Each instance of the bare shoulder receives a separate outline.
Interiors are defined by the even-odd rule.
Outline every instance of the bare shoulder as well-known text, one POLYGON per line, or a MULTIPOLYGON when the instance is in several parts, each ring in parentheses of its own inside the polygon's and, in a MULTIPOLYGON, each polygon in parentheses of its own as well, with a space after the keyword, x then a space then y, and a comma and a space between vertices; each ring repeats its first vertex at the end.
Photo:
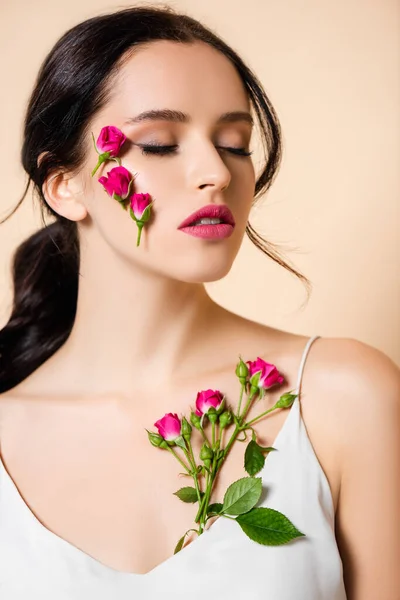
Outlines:
POLYGON ((329 394, 334 393, 338 406, 346 411, 347 423, 350 428, 356 423, 360 424, 360 419, 367 424, 377 411, 384 409, 397 411, 400 406, 400 370, 390 357, 378 349, 358 340, 350 338, 321 338, 316 345, 313 358, 316 377, 329 384, 329 394))
POLYGON ((319 404, 328 419, 327 427, 332 427, 336 442, 336 447, 342 459, 342 470, 348 463, 348 453, 368 440, 376 440, 386 433, 386 429, 392 419, 399 415, 400 407, 400 370, 390 357, 378 349, 354 338, 321 338, 313 345, 308 361, 308 374, 304 375, 308 378, 310 389, 315 400, 313 406, 317 412, 319 404))
MULTIPOLYGON (((340 482, 340 491, 336 517, 336 536, 342 561, 347 596, 349 600, 392 599, 394 589, 400 589, 400 572, 398 568, 400 557, 400 440, 400 370, 386 354, 376 348, 355 339, 321 339, 315 346, 312 363, 322 404, 327 413, 327 432, 334 442, 339 462, 340 482)), ((313 401, 314 409, 319 404, 313 401)))

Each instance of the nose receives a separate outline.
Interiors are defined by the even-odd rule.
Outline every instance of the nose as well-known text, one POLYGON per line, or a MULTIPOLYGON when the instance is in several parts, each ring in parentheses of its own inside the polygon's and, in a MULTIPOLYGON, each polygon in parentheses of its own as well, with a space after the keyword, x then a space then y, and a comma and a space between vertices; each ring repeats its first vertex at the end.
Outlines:
POLYGON ((222 158, 217 148, 212 143, 208 142, 204 144, 197 144, 190 155, 189 162, 189 168, 191 187, 197 189, 205 189, 210 188, 215 191, 224 191, 229 186, 231 179, 231 173, 222 158))

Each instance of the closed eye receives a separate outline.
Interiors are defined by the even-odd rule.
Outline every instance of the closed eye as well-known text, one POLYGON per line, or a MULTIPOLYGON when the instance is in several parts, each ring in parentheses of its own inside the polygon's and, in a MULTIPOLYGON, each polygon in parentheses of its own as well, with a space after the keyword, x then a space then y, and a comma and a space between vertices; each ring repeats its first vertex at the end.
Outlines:
MULTIPOLYGON (((138 144, 141 149, 142 154, 164 155, 171 154, 175 153, 178 146, 174 145, 168 146, 156 144, 146 145, 138 144)), ((244 148, 222 147, 218 147, 219 149, 227 151, 237 155, 247 157, 249 156, 254 152, 248 151, 244 148)))

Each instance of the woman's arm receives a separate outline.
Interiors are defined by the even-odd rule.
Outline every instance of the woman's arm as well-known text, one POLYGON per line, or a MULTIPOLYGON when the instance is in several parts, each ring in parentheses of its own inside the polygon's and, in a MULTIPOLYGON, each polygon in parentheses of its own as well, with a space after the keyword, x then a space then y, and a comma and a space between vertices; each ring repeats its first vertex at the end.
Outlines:
POLYGON ((343 562, 345 586, 349 600, 400 600, 400 370, 383 352, 356 340, 345 340, 341 358, 347 362, 345 391, 339 400, 345 416, 343 436, 344 444, 342 459, 340 496, 336 518, 337 538, 343 562))

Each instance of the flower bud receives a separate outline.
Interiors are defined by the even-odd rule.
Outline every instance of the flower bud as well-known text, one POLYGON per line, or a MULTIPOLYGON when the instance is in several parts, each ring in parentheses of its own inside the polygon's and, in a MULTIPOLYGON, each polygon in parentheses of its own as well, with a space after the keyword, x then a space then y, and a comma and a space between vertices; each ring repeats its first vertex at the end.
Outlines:
POLYGON ((250 382, 252 386, 256 386, 264 390, 264 391, 275 385, 283 382, 284 378, 273 364, 269 363, 258 357, 256 361, 247 361, 249 365, 250 382))
POLYGON ((242 359, 240 356, 240 360, 237 365, 236 370, 235 372, 239 380, 242 385, 245 385, 248 376, 249 370, 246 364, 242 359))
POLYGON ((103 186, 108 195, 116 199, 121 202, 125 200, 129 195, 133 179, 129 171, 124 166, 119 166, 111 169, 106 176, 101 176, 98 180, 103 186))
POLYGON ((164 417, 155 422, 154 424, 157 428, 160 435, 167 441, 174 441, 177 437, 181 435, 181 421, 176 413, 166 413, 164 417))
POLYGON ((207 414, 208 420, 209 418, 210 423, 214 424, 216 423, 218 419, 218 415, 216 410, 214 407, 210 407, 208 410, 207 414))
POLYGON ((258 390, 259 384, 261 373, 261 371, 257 371, 257 372, 253 374, 250 378, 250 383, 252 388, 257 388, 258 390))
POLYGON ((219 416, 219 425, 222 430, 224 428, 232 422, 232 415, 231 411, 228 410, 224 412, 219 416))
POLYGON ((167 444, 162 436, 157 433, 151 432, 146 429, 148 436, 149 440, 153 446, 157 447, 166 448, 167 444))
POLYGON ((96 143, 93 133, 92 136, 95 149, 98 154, 98 162, 91 174, 93 177, 100 165, 109 160, 115 160, 120 165, 121 161, 117 157, 123 144, 127 138, 119 129, 113 126, 107 126, 102 128, 96 143))
POLYGON ((212 449, 204 442, 200 451, 200 459, 204 461, 207 460, 212 460, 214 454, 212 449))
POLYGON ((190 441, 191 438, 192 428, 188 421, 187 421, 186 417, 182 417, 182 423, 181 434, 186 441, 190 441))
POLYGON ((296 394, 288 393, 285 394, 284 393, 276 403, 274 408, 287 408, 291 407, 293 403, 297 396, 296 394))
POLYGON ((191 423, 196 429, 201 430, 201 425, 200 420, 201 422, 201 417, 195 414, 196 413, 192 411, 190 415, 190 421, 191 423))
POLYGON ((218 390, 207 389, 207 390, 199 391, 196 398, 196 414, 201 417, 203 415, 207 414, 211 408, 218 410, 224 400, 224 395, 218 390))

